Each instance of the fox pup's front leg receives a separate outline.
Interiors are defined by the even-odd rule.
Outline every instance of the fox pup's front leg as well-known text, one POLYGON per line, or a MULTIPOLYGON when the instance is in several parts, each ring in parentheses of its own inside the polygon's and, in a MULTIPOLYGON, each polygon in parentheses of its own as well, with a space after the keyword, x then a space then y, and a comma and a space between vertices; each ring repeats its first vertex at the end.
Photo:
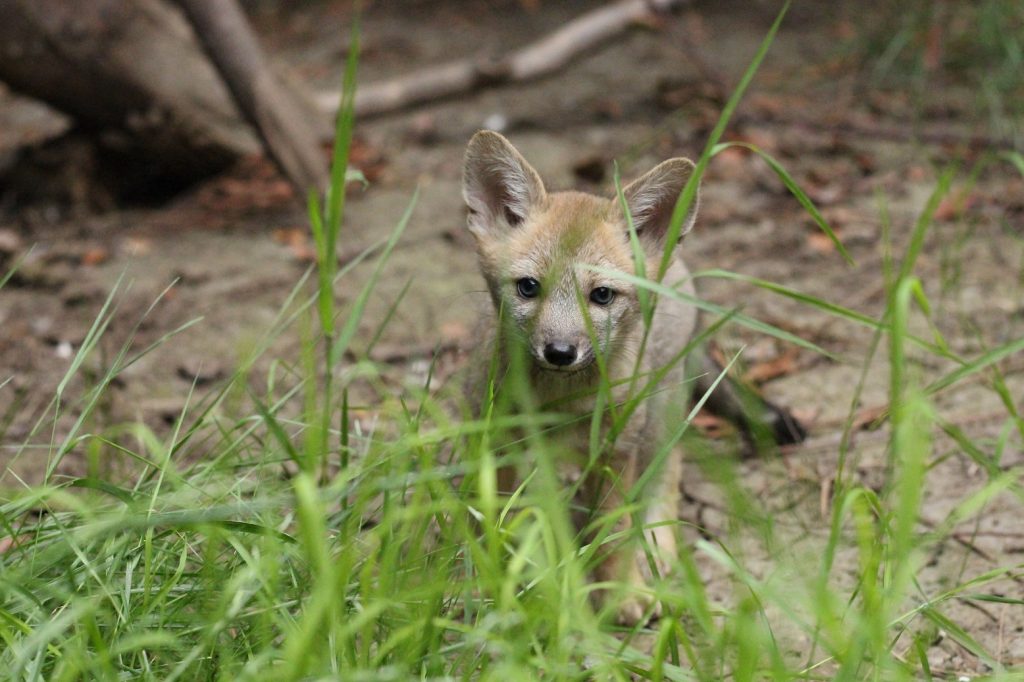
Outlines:
MULTIPOLYGON (((616 619, 620 624, 631 625, 641 621, 646 616, 660 616, 661 609, 652 591, 655 569, 659 577, 668 574, 676 553, 676 534, 681 476, 681 459, 676 456, 669 456, 660 474, 650 482, 651 495, 643 495, 648 501, 642 520, 643 527, 640 532, 635 529, 633 514, 625 513, 630 491, 634 491, 641 473, 636 454, 621 453, 611 459, 617 464, 610 463, 603 472, 594 472, 584 482, 584 492, 599 515, 616 519, 609 534, 617 538, 598 553, 599 561, 593 573, 598 582, 621 582, 626 589, 616 605, 616 619)), ((613 590, 604 589, 594 593, 602 606, 614 594, 613 590)))
MULTIPOLYGON (((636 456, 631 454, 623 453, 613 458, 602 470, 591 472, 584 481, 583 492, 586 500, 599 519, 615 519, 608 532, 598 534, 594 541, 600 541, 601 536, 613 538, 597 549, 598 562, 594 570, 594 577, 600 583, 621 583, 627 588, 617 608, 617 619, 620 623, 629 624, 640 622, 651 603, 639 562, 643 557, 642 547, 632 532, 633 518, 626 508, 627 495, 636 483, 636 456)), ((598 606, 603 605, 616 594, 612 587, 603 587, 593 593, 598 606)))

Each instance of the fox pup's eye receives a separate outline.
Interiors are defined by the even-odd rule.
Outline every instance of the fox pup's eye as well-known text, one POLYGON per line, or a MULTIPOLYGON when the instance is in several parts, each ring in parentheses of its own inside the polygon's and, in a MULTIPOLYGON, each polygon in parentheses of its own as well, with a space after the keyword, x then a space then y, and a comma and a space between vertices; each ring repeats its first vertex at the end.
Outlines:
POLYGON ((534 298, 539 294, 540 288, 540 284, 536 279, 527 277, 527 278, 518 279, 516 283, 518 294, 524 298, 534 298))
POLYGON ((607 287, 597 287, 590 292, 590 300, 594 303, 600 305, 608 305, 613 299, 615 294, 613 290, 607 287))

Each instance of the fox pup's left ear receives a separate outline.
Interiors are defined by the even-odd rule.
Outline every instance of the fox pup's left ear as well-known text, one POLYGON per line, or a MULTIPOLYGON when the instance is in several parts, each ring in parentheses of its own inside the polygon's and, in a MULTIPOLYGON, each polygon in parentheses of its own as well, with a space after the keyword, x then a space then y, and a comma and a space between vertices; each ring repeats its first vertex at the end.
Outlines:
MULTIPOLYGON (((663 162, 643 176, 624 188, 623 193, 632 216, 635 227, 642 242, 649 251, 653 250, 659 252, 664 248, 664 243, 676 203, 683 189, 693 173, 695 166, 693 162, 684 158, 674 158, 663 162)), ((684 236, 693 226, 697 213, 699 201, 699 189, 682 222, 679 237, 684 236)))
POLYGON ((463 196, 470 211, 469 228, 478 238, 498 230, 516 227, 526 219, 532 207, 543 200, 546 195, 540 176, 511 144, 501 135, 492 131, 480 131, 470 140, 465 156, 463 176, 463 196))

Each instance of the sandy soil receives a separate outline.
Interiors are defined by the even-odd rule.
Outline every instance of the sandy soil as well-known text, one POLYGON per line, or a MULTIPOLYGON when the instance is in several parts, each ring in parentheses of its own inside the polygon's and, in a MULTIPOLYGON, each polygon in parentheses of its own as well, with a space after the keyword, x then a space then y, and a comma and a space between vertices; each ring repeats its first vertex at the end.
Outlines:
MULTIPOLYGON (((33 244, 19 275, 0 293, 0 382, 0 431, 7 454, 28 437, 115 284, 117 312, 83 375, 93 381, 140 322, 133 346, 139 349, 195 317, 203 319, 122 373, 94 418, 96 428, 137 417, 159 429, 179 414, 196 376, 202 390, 229 375, 264 334, 310 261, 304 212, 264 163, 252 161, 164 206, 77 217, 39 206, 0 226, 0 256, 6 263, 33 244)), ((371 301, 360 336, 365 343, 398 295, 408 288, 372 357, 386 361, 395 384, 420 376, 433 347, 465 348, 484 296, 464 224, 459 185, 462 146, 475 129, 498 123, 553 187, 609 191, 613 158, 628 179, 669 155, 697 156, 721 106, 679 46, 689 38, 721 72, 736 80, 771 21, 768 9, 704 3, 699 13, 656 32, 633 33, 543 82, 499 89, 360 124, 357 146, 373 183, 351 193, 339 251, 345 261, 386 236, 419 188, 413 219, 371 301)), ((692 269, 720 268, 770 280, 873 316, 884 307, 882 203, 888 212, 894 254, 902 254, 915 221, 945 166, 962 157, 963 147, 913 143, 910 119, 923 110, 921 124, 954 131, 976 128, 970 89, 936 91, 922 110, 905 92, 873 92, 842 60, 843 22, 806 9, 790 15, 728 135, 769 150, 807 189, 846 244, 856 264, 846 264, 763 162, 749 154, 726 152, 715 159, 705 180, 702 216, 683 248, 692 269), (909 131, 904 141, 864 133, 873 124, 909 131)), ((771 400, 791 407, 812 428, 810 441, 776 459, 745 461, 744 482, 777 514, 774 521, 795 556, 820 552, 827 528, 821 509, 837 463, 839 439, 871 341, 870 332, 795 302, 732 281, 704 279, 702 295, 795 333, 834 353, 834 361, 733 327, 719 341, 729 351, 744 345, 747 368, 780 368, 762 387, 771 400)), ((1024 334, 1024 178, 1007 166, 997 166, 970 188, 959 174, 954 194, 965 202, 945 201, 923 247, 917 269, 933 307, 932 320, 953 351, 969 358, 1024 334)), ((420 64, 519 45, 595 3, 408 3, 390 11, 378 2, 365 18, 361 80, 371 82, 420 64)), ((997 566, 1020 565, 1024 548, 1021 501, 1008 494, 998 497, 933 551, 918 578, 927 595, 997 566)), ((346 13, 326 3, 284 17, 265 11, 256 20, 281 68, 318 88, 333 86, 344 49, 346 13)), ((1024 463, 1019 435, 1008 428, 1005 408, 983 382, 971 381, 936 396, 937 410, 989 453, 1005 438, 1000 467, 1024 463)), ((945 611, 1005 664, 1024 665, 1024 611, 1019 606, 954 600, 945 611)), ((922 523, 940 525, 952 508, 986 483, 986 473, 939 435, 936 451, 945 454, 928 473, 922 523)), ((711 534, 729 531, 717 488, 692 467, 683 518, 703 524, 711 534)), ((883 480, 887 431, 857 430, 847 469, 872 486, 883 480)), ((3 94, 0 115, 15 126, 0 140, 10 147, 59 121, 3 94)), ((985 670, 984 663, 937 631, 929 655, 934 670, 969 674, 985 670)), ((887 402, 888 370, 881 351, 869 368, 856 412, 864 417, 887 402)), ((2 475, 0 486, 38 479, 46 464, 29 448, 2 475)), ((1024 395, 1024 359, 1010 357, 1003 365, 1012 397, 1024 395)), ((922 383, 952 369, 919 352, 911 359, 922 383)), ((361 264, 337 287, 339 301, 352 300, 371 268, 361 264)), ((703 564, 714 596, 728 602, 734 585, 703 564)), ((987 590, 1021 598, 1021 577, 992 584, 987 590)), ((274 353, 292 354, 299 341, 293 330, 274 340, 274 353)), ((751 538, 748 564, 771 574, 772 566, 751 538)), ((839 555, 835 574, 844 582, 856 568, 856 555, 839 555)), ((785 632, 796 657, 808 656, 806 633, 785 632)), ((81 453, 71 452, 61 470, 75 474, 87 466, 81 453)), ((459 365, 462 355, 446 351, 445 371, 459 365)), ((933 333, 919 318, 914 330, 927 338, 933 333)), ((32 439, 38 443, 54 437, 48 430, 32 439)))

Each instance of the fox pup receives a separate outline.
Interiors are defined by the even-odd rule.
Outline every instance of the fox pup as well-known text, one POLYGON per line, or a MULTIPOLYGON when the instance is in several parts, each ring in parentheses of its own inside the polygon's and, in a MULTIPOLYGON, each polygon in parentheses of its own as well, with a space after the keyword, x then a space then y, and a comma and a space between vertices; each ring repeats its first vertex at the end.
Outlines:
MULTIPOLYGON (((668 437, 669 425, 679 425, 689 397, 683 362, 673 362, 698 331, 697 309, 675 298, 660 297, 647 331, 636 285, 604 272, 636 273, 627 220, 617 200, 576 192, 548 192, 537 172, 502 135, 484 130, 470 139, 464 160, 463 195, 469 211, 468 224, 494 307, 526 352, 529 385, 539 405, 556 405, 557 411, 580 417, 564 429, 563 441, 586 462, 593 414, 603 363, 612 386, 611 400, 621 402, 629 395, 631 376, 647 377, 671 365, 632 415, 580 487, 588 503, 599 513, 619 508, 668 437)), ((658 273, 677 197, 696 168, 688 158, 666 160, 622 190, 645 259, 645 273, 658 273)), ((644 515, 647 537, 661 573, 676 550, 676 525, 682 460, 671 455, 650 481, 642 499, 650 500, 644 515)), ((633 541, 603 555, 594 573, 598 581, 620 580, 638 588, 617 606, 618 621, 629 624, 641 621, 651 604, 644 596, 650 570, 641 544, 633 541)), ((689 273, 681 259, 674 256, 661 282, 691 296, 695 294, 689 273)), ((698 209, 696 199, 682 225, 680 236, 691 229, 698 209)), ((500 362, 509 362, 502 333, 494 326, 500 362)), ((629 515, 621 515, 616 531, 625 531, 633 524, 629 515)), ((510 487, 509 472, 503 472, 502 487, 510 487)))

